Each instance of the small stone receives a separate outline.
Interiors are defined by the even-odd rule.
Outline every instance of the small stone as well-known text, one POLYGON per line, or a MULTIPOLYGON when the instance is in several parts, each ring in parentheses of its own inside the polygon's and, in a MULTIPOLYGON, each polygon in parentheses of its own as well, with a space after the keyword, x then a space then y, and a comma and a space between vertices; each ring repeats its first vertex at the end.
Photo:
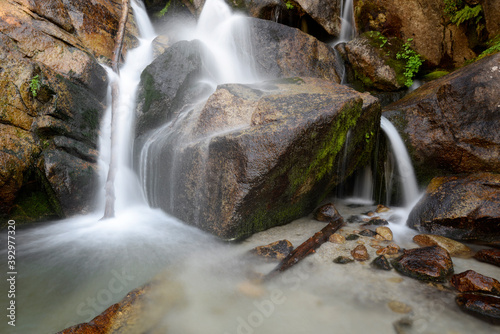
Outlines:
POLYGON ((365 261, 369 259, 369 255, 367 250, 365 246, 363 245, 357 245, 355 249, 351 251, 351 254, 355 260, 360 261, 365 261))
POLYGON ((373 237, 378 234, 374 231, 367 229, 365 229, 361 231, 360 230, 359 235, 369 237, 373 237))
POLYGON ((463 311, 473 315, 481 319, 492 323, 497 325, 500 324, 500 297, 495 296, 491 295, 487 295, 468 293, 464 293, 458 295, 455 300, 458 305, 463 311))
POLYGON ((258 298, 264 295, 265 291, 263 287, 261 285, 253 283, 248 281, 244 281, 237 286, 238 291, 247 297, 258 298))
POLYGON ((329 242, 335 243, 338 244, 344 244, 346 242, 346 238, 343 236, 337 233, 333 233, 329 238, 329 242))
POLYGON ((404 251, 403 255, 400 256, 392 261, 391 263, 396 270, 402 274, 407 276, 421 280, 434 281, 441 282, 445 281, 448 276, 452 274, 453 270, 453 263, 449 254, 444 248, 437 246, 431 246, 429 247, 417 248, 404 251))
POLYGON ((454 240, 444 237, 436 235, 426 234, 422 234, 414 236, 413 241, 420 246, 431 246, 436 245, 440 246, 444 248, 449 252, 451 256, 468 257, 471 255, 471 249, 463 244, 454 240))
POLYGON ((384 237, 378 234, 374 236, 375 239, 379 241, 383 241, 385 240, 384 237))
POLYGON ((478 273, 472 270, 468 270, 459 274, 453 275, 450 281, 451 285, 461 292, 481 292, 500 296, 500 282, 495 279, 478 273))
POLYGON ((391 270, 392 268, 389 262, 385 256, 384 255, 380 255, 371 262, 371 264, 374 268, 384 270, 391 270))
POLYGON ((400 251, 400 247, 396 244, 392 242, 387 247, 386 245, 387 251, 386 255, 387 254, 390 255, 394 255, 399 253, 400 251))
POLYGON ((340 217, 340 215, 333 203, 329 203, 320 207, 314 211, 313 215, 314 219, 319 220, 317 221, 329 222, 334 221, 340 217))
POLYGON ((339 256, 332 261, 335 263, 342 264, 346 264, 354 261, 353 259, 345 256, 339 256))
POLYGON ((349 241, 355 240, 359 239, 360 236, 356 234, 349 234, 345 239, 349 241))
POLYGON ((363 221, 363 219, 358 215, 354 215, 350 216, 347 220, 347 222, 351 224, 354 223, 359 223, 363 221))
POLYGON ((375 211, 377 213, 381 213, 390 211, 390 208, 387 207, 381 204, 377 205, 377 207, 375 211))
POLYGON ((392 283, 400 283, 404 281, 404 279, 400 277, 393 277, 389 278, 386 280, 392 283))
POLYGON ((393 240, 393 234, 389 227, 381 226, 383 227, 377 227, 376 229, 376 233, 384 238, 384 240, 390 241, 393 240))
POLYGON ((384 219, 377 217, 373 217, 375 218, 372 218, 366 223, 361 226, 379 226, 388 225, 388 221, 384 219))
POLYGON ((293 250, 293 246, 291 242, 285 239, 284 240, 280 240, 267 245, 257 247, 251 250, 250 249, 250 253, 263 257, 270 260, 282 260, 293 250))
POLYGON ((495 265, 500 267, 500 249, 484 249, 479 251, 472 257, 482 262, 484 262, 495 265))
POLYGON ((390 301, 388 304, 389 308, 394 312, 397 313, 406 314, 412 311, 412 308, 408 305, 404 303, 397 301, 390 301))

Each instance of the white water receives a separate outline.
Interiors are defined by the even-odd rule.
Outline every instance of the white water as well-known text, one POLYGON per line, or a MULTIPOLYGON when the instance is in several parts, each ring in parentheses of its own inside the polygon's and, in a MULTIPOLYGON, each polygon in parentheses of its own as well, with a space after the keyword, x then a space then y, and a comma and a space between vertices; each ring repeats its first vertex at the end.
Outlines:
POLYGON ((396 162, 398 171, 397 177, 398 177, 402 187, 405 206, 409 206, 416 203, 420 195, 412 163, 405 146, 395 127, 393 125, 388 119, 382 116, 381 119, 381 128, 385 133, 390 142, 393 153, 396 158, 396 162))
POLYGON ((341 10, 341 28, 340 35, 336 43, 347 42, 351 40, 355 37, 356 33, 353 5, 353 0, 343 0, 341 10))

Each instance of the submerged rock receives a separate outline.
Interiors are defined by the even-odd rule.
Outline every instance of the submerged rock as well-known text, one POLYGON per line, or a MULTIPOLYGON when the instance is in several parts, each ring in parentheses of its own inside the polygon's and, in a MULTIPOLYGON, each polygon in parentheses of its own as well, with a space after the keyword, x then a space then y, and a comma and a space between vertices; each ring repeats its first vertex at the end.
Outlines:
POLYGON ((453 256, 466 257, 471 256, 472 250, 464 244, 448 238, 436 235, 425 234, 421 234, 413 237, 413 241, 419 245, 424 247, 429 246, 437 245, 447 250, 450 255, 453 256))
POLYGON ((354 259, 344 256, 339 256, 333 260, 334 263, 341 264, 345 264, 349 263, 354 262, 354 259))
POLYGON ((257 247, 251 250, 250 249, 250 253, 263 257, 267 259, 278 260, 282 260, 293 250, 293 246, 291 242, 285 239, 284 240, 280 240, 267 245, 257 247))
POLYGON ((500 133, 497 125, 500 121, 500 106, 497 99, 500 94, 500 53, 497 53, 423 85, 402 99, 386 107, 383 113, 395 126, 403 139, 410 155, 418 178, 427 183, 433 176, 465 173, 476 173, 481 171, 497 173, 500 171, 500 133))
POLYGON ((393 266, 396 270, 404 275, 421 280, 430 281, 444 282, 451 273, 453 273, 453 263, 449 254, 445 249, 438 246, 432 246, 428 247, 405 250, 402 255, 391 262, 393 266))
POLYGON ((479 292, 491 294, 498 295, 500 296, 500 282, 495 279, 491 277, 485 276, 476 272, 472 270, 468 270, 466 271, 452 276, 450 280, 451 285, 455 287, 458 291, 463 292, 479 292))
POLYGON ((492 264, 497 266, 500 267, 500 250, 498 249, 485 249, 478 251, 474 256, 474 258, 482 262, 484 262, 492 264))
POLYGON ((260 85, 223 84, 218 87, 205 104, 176 119, 174 128, 166 127, 158 129, 151 138, 157 140, 143 150, 142 173, 148 199, 152 205, 159 207, 185 221, 226 239, 239 239, 273 226, 284 224, 310 213, 333 187, 343 181, 335 171, 343 152, 347 132, 352 131, 348 149, 345 178, 369 159, 375 141, 365 139, 365 134, 378 131, 379 106, 376 99, 366 94, 361 94, 349 88, 316 78, 291 78, 266 82, 260 85))
POLYGON ((387 259, 384 255, 380 255, 371 262, 372 267, 379 269, 388 271, 392 269, 392 267, 387 259))
POLYGON ((486 295, 469 293, 464 293, 458 295, 455 300, 459 307, 464 311, 479 318, 492 323, 498 325, 500 324, 500 297, 490 295, 486 295))
POLYGON ((428 187, 425 195, 413 209, 408 218, 408 226, 421 232, 435 234, 458 240, 489 243, 487 242, 497 243, 500 238, 500 174, 484 173, 479 173, 468 176, 439 177, 432 180, 428 187))

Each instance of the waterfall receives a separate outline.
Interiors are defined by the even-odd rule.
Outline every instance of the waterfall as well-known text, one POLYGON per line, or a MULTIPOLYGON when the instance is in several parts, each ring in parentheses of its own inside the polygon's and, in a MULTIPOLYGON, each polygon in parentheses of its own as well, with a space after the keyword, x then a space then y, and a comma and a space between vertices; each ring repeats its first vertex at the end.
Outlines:
POLYGON ((356 30, 355 26, 353 6, 353 0, 343 0, 341 8, 341 28, 340 35, 336 43, 347 42, 354 38, 356 34, 356 30))
POLYGON ((382 116, 381 119, 381 129, 383 130, 390 142, 392 152, 393 152, 396 162, 399 180, 403 190, 403 193, 405 206, 408 206, 416 202, 419 196, 419 192, 417 183, 411 160, 407 152, 405 145, 393 124, 386 118, 382 116))

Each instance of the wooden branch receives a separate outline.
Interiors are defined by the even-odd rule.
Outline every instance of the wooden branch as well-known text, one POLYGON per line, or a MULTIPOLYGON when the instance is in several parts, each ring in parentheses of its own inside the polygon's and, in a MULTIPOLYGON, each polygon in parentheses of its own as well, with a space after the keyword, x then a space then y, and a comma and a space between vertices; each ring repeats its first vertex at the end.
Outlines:
POLYGON ((316 249, 320 247, 324 242, 328 241, 329 237, 333 234, 340 228, 344 225, 344 221, 341 215, 337 213, 337 214, 323 229, 316 233, 311 237, 300 245, 295 249, 284 259, 280 263, 277 267, 264 277, 264 280, 270 279, 274 277, 279 273, 284 271, 288 269, 299 262, 304 258, 310 254, 314 253, 316 249))
MULTIPOLYGON (((106 199, 104 215, 102 219, 112 218, 115 214, 114 205, 115 207, 115 196, 114 185, 118 158, 114 148, 117 142, 117 135, 116 122, 119 104, 119 85, 116 80, 111 83, 112 95, 111 126, 111 149, 109 169, 105 187, 106 199)), ((122 0, 122 11, 119 24, 112 60, 112 68, 115 73, 119 74, 119 60, 120 60, 125 32, 125 27, 127 22, 129 9, 129 0, 122 0)))

